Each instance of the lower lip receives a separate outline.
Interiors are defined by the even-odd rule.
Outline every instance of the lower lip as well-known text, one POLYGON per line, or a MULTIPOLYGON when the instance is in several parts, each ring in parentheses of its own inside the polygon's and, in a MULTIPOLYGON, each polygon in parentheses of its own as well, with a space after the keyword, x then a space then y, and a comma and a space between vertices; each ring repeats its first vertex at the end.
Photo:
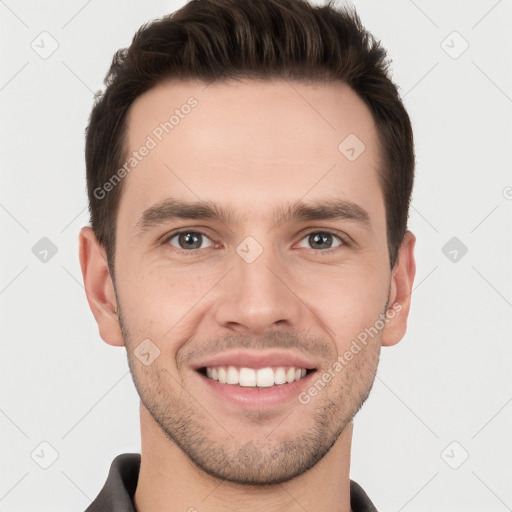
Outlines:
POLYGON ((235 385, 223 384, 217 381, 207 377, 198 372, 196 372, 200 378, 208 387, 212 392, 222 398, 223 401, 228 401, 238 406, 250 408, 264 408, 283 404, 286 402, 294 399, 299 403, 298 396, 303 389, 309 385, 309 381, 316 372, 311 372, 299 380, 289 383, 259 388, 235 385))

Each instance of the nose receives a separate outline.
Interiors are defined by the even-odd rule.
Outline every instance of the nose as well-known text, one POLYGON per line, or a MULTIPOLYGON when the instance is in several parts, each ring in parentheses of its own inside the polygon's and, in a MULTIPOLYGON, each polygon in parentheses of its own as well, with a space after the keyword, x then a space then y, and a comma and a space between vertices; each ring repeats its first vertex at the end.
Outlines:
POLYGON ((290 271, 271 251, 266 249, 256 260, 250 262, 237 254, 234 255, 233 262, 234 267, 221 282, 216 299, 215 319, 219 326, 241 333, 263 334, 276 329, 275 327, 298 328, 301 317, 305 317, 304 312, 305 306, 300 297, 300 293, 290 271))

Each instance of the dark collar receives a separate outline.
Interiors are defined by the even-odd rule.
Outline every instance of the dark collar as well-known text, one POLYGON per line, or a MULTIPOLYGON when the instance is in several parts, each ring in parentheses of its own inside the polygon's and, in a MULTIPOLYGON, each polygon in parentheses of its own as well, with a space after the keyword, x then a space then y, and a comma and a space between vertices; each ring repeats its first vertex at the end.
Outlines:
MULTIPOLYGON (((125 453, 118 456, 112 461, 108 477, 102 489, 97 497, 86 510, 85 512, 136 512, 132 501, 137 485, 140 466, 141 455, 137 453, 125 453)), ((377 510, 361 486, 354 481, 350 480, 350 491, 351 507, 354 512, 377 512, 377 510)))

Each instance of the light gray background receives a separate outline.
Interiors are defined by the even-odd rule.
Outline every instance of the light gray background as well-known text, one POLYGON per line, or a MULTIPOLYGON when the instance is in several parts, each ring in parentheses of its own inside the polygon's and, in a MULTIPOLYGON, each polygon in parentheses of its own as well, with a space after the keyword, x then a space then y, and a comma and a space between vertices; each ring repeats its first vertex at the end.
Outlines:
MULTIPOLYGON (((512 381, 510 377, 512 310, 512 176, 511 172, 512 98, 512 1, 371 0, 354 2, 366 27, 382 40, 393 59, 393 77, 399 84, 416 132, 417 177, 409 226, 417 237, 417 272, 408 332, 399 345, 383 349, 379 371, 371 396, 355 420, 351 477, 361 483, 381 511, 512 511, 512 381), (458 237, 457 260, 452 246, 442 250, 451 237, 458 237), (462 257, 461 243, 468 249, 462 257)), ((0 0, 0 79, 1 159, 0 222, 3 230, 0 272, 1 333, 0 378, 0 511, 82 511, 98 493, 105 480, 112 459, 119 453, 140 451, 138 398, 130 377, 124 349, 111 347, 102 341, 86 301, 78 259, 78 230, 87 223, 84 157, 84 131, 92 104, 115 50, 128 45, 135 30, 144 22, 175 10, 185 2, 70 0, 34 1, 0 0), (31 250, 45 236, 57 246, 57 254, 42 263, 31 250), (51 48, 53 37, 59 48, 45 60, 38 54, 51 48), (52 465, 52 449, 44 441, 59 453, 52 465)))

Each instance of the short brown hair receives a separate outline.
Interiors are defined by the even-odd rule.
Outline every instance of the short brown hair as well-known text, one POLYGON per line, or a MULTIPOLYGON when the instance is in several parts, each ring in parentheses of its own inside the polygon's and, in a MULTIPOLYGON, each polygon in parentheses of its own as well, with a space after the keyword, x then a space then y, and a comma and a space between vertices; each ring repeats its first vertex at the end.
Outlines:
POLYGON ((407 226, 409 206, 414 178, 414 152, 411 122, 394 84, 388 74, 388 61, 386 51, 370 33, 364 29, 355 10, 347 8, 336 9, 332 0, 323 6, 313 7, 305 0, 192 0, 176 12, 142 26, 136 33, 129 48, 117 50, 105 79, 106 90, 96 98, 86 132, 86 171, 91 225, 98 240, 105 248, 112 276, 114 269, 116 221, 122 183, 114 187, 102 198, 96 193, 125 162, 126 116, 136 97, 168 78, 200 80, 206 83, 240 78, 277 79, 342 82, 351 87, 368 106, 376 123, 383 164, 378 171, 386 208, 387 241, 390 263, 394 266, 407 226))

